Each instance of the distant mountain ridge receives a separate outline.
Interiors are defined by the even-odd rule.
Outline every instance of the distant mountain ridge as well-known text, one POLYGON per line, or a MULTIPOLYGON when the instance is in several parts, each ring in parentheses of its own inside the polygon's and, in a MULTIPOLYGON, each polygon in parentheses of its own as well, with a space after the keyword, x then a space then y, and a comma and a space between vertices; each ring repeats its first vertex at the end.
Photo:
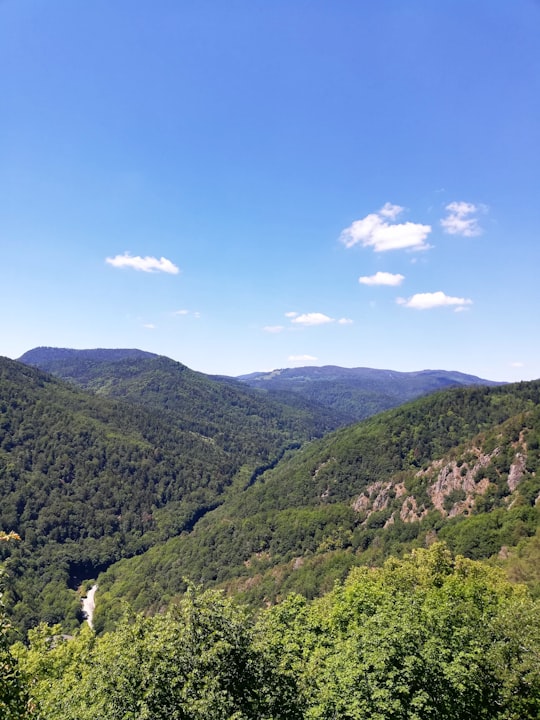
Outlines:
POLYGON ((428 370, 408 372, 360 367, 354 368, 345 368, 331 365, 319 367, 313 366, 279 369, 268 372, 258 372, 240 376, 238 379, 253 387, 266 390, 270 393, 283 392, 291 392, 310 400, 315 400, 325 406, 349 416, 353 422, 361 420, 384 410, 392 408, 426 394, 452 387, 474 385, 483 385, 490 386, 503 384, 456 371, 428 370))
POLYGON ((28 351, 17 362, 33 366, 96 394, 120 399, 132 403, 175 412, 186 426, 198 425, 198 431, 207 434, 210 424, 215 432, 220 432, 220 424, 224 414, 236 416, 281 413, 286 409, 288 414, 303 416, 311 430, 307 436, 320 434, 351 422, 349 416, 293 393, 276 393, 270 396, 232 377, 206 375, 168 357, 134 349, 112 349, 78 350, 41 347, 28 351))
POLYGON ((47 346, 41 346, 32 349, 26 352, 16 360, 25 364, 36 366, 43 370, 48 370, 47 366, 57 364, 61 362, 68 362, 76 359, 80 361, 116 362, 128 359, 134 359, 155 358, 159 355, 137 349, 108 349, 104 348, 88 349, 59 348, 47 346))
MULTIPOLYGON (((82 350, 48 347, 37 347, 23 354, 18 361, 33 366, 99 394, 121 397, 138 403, 142 374, 146 386, 155 386, 150 376, 154 368, 174 373, 181 369, 194 377, 240 390, 242 386, 265 392, 268 398, 281 404, 285 403, 297 410, 319 413, 327 430, 359 421, 427 394, 452 387, 474 385, 490 386, 503 384, 456 371, 426 370, 407 372, 362 367, 348 368, 332 365, 277 369, 270 372, 258 372, 232 377, 199 373, 169 358, 136 349, 90 349, 82 350), (134 393, 133 382, 139 376, 138 388, 134 393)), ((165 396, 160 390, 152 393, 151 403, 159 405, 163 403, 165 396)), ((145 390, 144 403, 150 400, 149 393, 145 390)))
POLYGON ((314 380, 325 379, 341 379, 345 377, 355 377, 365 379, 388 379, 423 376, 447 378, 451 380, 462 381, 490 382, 476 376, 456 371, 449 371, 438 369, 425 369, 418 371, 398 371, 390 369, 377 369, 365 367, 356 367, 350 368, 333 365, 323 366, 306 366, 294 368, 287 368, 275 369, 269 372, 256 372, 238 376, 238 379, 245 381, 259 380, 266 381, 278 378, 314 380))

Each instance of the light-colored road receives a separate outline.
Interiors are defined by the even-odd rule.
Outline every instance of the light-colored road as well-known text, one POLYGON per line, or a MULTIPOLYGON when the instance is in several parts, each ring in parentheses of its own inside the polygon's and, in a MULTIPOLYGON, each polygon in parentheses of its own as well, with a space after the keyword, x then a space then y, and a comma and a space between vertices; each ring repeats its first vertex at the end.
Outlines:
POLYGON ((82 609, 88 623, 91 628, 93 628, 93 615, 95 607, 95 593, 97 589, 98 585, 93 585, 89 591, 87 595, 82 601, 82 609))

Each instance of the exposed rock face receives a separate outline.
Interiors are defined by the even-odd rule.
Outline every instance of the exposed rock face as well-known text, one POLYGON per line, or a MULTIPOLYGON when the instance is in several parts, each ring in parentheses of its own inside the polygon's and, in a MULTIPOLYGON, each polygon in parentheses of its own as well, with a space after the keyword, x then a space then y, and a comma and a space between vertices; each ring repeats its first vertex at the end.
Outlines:
POLYGON ((371 484, 365 490, 364 494, 360 495, 353 504, 353 509, 357 512, 361 512, 365 511, 376 512, 387 508, 390 498, 391 492, 395 487, 392 482, 386 482, 384 483, 379 481, 371 484))
POLYGON ((419 508, 416 498, 413 496, 409 496, 404 501, 401 508, 400 515, 401 520, 405 522, 412 522, 417 521, 427 514, 428 510, 427 508, 419 508))
POLYGON ((508 478, 508 485, 511 492, 513 492, 516 488, 523 476, 525 472, 526 464, 526 457, 523 453, 517 452, 515 457, 515 461, 510 467, 508 478))
MULTIPOLYGON (((367 486, 363 494, 358 496, 353 504, 353 510, 365 516, 365 523, 371 514, 389 508, 394 510, 385 523, 385 527, 393 524, 398 517, 404 522, 417 522, 431 510, 436 510, 446 517, 452 517, 471 512, 478 496, 483 495, 492 484, 490 480, 483 472, 502 451, 498 447, 488 453, 477 447, 469 447, 463 456, 466 460, 439 460, 432 463, 425 469, 418 471, 413 477, 421 481, 421 495, 407 491, 405 482, 375 482, 367 486), (396 502, 398 498, 403 498, 401 503, 396 502)), ((515 455, 509 469, 507 481, 509 490, 513 494, 527 472, 527 445, 522 434, 517 442, 512 444, 515 455)), ((540 503, 540 495, 536 502, 540 503)))
POLYGON ((427 490, 434 507, 444 515, 454 516, 470 510, 474 504, 475 496, 484 493, 489 485, 489 479, 481 477, 481 470, 489 465, 494 457, 500 452, 497 448, 490 454, 485 454, 476 449, 477 457, 473 463, 463 463, 459 467, 456 461, 445 464, 440 470, 436 481, 427 490), (445 507, 445 500, 453 491, 461 491, 465 494, 465 498, 455 503, 448 512, 445 507))

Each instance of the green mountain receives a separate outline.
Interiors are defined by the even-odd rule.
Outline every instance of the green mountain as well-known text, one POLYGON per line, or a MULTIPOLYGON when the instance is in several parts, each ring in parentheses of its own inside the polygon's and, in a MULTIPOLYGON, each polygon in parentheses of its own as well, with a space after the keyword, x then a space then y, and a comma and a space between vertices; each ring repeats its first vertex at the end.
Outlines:
POLYGON ((285 450, 324 433, 335 422, 319 418, 319 414, 269 400, 265 395, 234 382, 222 384, 165 358, 134 356, 108 362, 85 357, 86 386, 92 388, 92 394, 19 362, 0 358, 0 528, 19 533, 24 542, 1 549, 10 555, 8 566, 14 580, 5 599, 17 624, 27 627, 42 619, 76 621, 80 602, 70 589, 86 578, 92 577, 115 561, 143 552, 154 544, 191 529, 201 516, 221 503, 228 492, 246 487, 264 470, 274 465, 285 450))
POLYGON ((80 366, 81 364, 89 366, 97 362, 116 362, 131 359, 147 359, 159 357, 156 354, 136 349, 95 349, 85 350, 49 347, 37 347, 23 354, 17 361, 35 366, 47 372, 55 373, 55 369, 63 367, 67 368, 80 366))
MULTIPOLYGON (((209 381, 220 384, 215 386, 218 396, 227 391, 223 388, 235 387, 237 394, 252 388, 264 392, 267 401, 279 403, 317 416, 326 430, 350 424, 432 392, 458 386, 499 384, 478 377, 453 371, 427 370, 416 372, 401 372, 363 368, 344 368, 332 366, 275 370, 269 373, 254 373, 234 379, 226 376, 210 376, 195 372, 183 365, 165 357, 133 349, 103 349, 85 350, 39 347, 25 353, 18 361, 31 365, 97 393, 122 398, 128 401, 172 409, 183 414, 183 421, 189 423, 197 413, 199 401, 198 395, 201 384, 208 393, 209 381)), ((207 408, 203 399, 201 409, 204 414, 207 408)), ((233 407, 237 404, 231 396, 233 407)))
POLYGON ((266 373, 258 372, 240 376, 239 379, 252 387, 267 390, 270 394, 279 393, 293 393, 298 396, 317 402, 347 416, 351 422, 361 420, 377 413, 397 406, 421 396, 450 387, 473 385, 494 385, 499 384, 478 377, 453 371, 435 370, 426 370, 414 372, 402 372, 365 368, 344 368, 336 366, 328 366, 318 367, 309 366, 298 368, 279 369, 266 373))
POLYGON ((207 377, 169 359, 136 350, 76 351, 40 347, 22 357, 26 362, 47 367, 48 374, 17 361, 0 360, 0 528, 19 532, 23 542, 2 544, 12 578, 5 598, 11 617, 24 629, 42 619, 74 627, 81 618, 76 587, 100 574, 96 621, 98 629, 111 626, 127 599, 138 609, 160 609, 185 588, 185 579, 226 587, 255 605, 272 602, 293 589, 313 597, 328 589, 354 565, 380 563, 387 557, 440 538, 472 559, 500 555, 512 575, 532 581, 540 540, 535 542, 540 484, 536 477, 540 440, 540 382, 488 387, 458 387, 436 393, 339 430, 345 415, 288 389, 261 391, 235 379, 207 377))
POLYGON ((271 396, 248 386, 233 378, 207 375, 192 370, 180 363, 163 356, 155 355, 138 350, 107 349, 81 350, 42 347, 29 351, 19 358, 19 362, 34 366, 101 396, 113 397, 135 404, 173 411, 181 424, 205 435, 220 436, 224 433, 237 451, 244 452, 244 442, 257 445, 257 438, 238 438, 238 423, 242 426, 258 417, 279 419, 284 428, 300 429, 303 436, 319 436, 350 421, 346 415, 299 395, 288 393, 277 393, 271 396))
POLYGON ((137 608, 160 607, 184 588, 184 576, 206 584, 222 584, 255 603, 271 602, 292 588, 314 597, 344 575, 352 565, 377 563, 412 546, 430 544, 438 537, 447 541, 451 548, 472 558, 487 558, 534 536, 539 525, 540 475, 536 476, 540 460, 540 381, 503 386, 457 388, 426 397, 333 433, 285 455, 281 461, 243 492, 229 497, 219 508, 203 517, 188 535, 178 536, 138 557, 115 564, 101 577, 97 618, 102 627, 118 612, 118 599, 127 597, 137 608))

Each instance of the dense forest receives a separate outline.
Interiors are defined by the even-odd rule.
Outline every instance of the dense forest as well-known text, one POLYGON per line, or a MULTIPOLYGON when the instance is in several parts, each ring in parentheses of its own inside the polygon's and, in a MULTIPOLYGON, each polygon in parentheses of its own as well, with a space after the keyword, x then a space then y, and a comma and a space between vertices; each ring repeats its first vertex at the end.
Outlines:
POLYGON ((209 378, 167 358, 136 351, 73 351, 44 348, 28 353, 24 361, 45 366, 64 380, 8 359, 0 362, 0 487, 2 494, 0 527, 18 532, 23 542, 2 550, 12 581, 4 599, 14 624, 25 631, 41 620, 61 624, 70 632, 81 623, 80 592, 99 575, 99 600, 95 618, 97 630, 113 627, 127 599, 136 610, 159 610, 186 588, 186 580, 225 587, 255 606, 278 600, 292 590, 312 598, 328 590, 356 564, 377 563, 437 536, 468 557, 487 558, 510 546, 509 573, 519 556, 520 574, 534 586, 528 542, 538 527, 536 466, 538 459, 538 383, 488 387, 459 387, 426 397, 332 433, 342 421, 326 409, 291 392, 285 400, 226 378, 209 378), (430 471, 430 462, 458 463, 462 483, 452 484, 438 501, 429 492, 438 471, 430 471), (517 483, 510 489, 507 479, 514 459, 519 454, 527 458, 517 483), (491 454, 488 464, 478 458, 491 454))
MULTIPOLYGON (((540 382, 490 388, 460 388, 429 396, 306 444, 301 450, 289 453, 243 492, 229 497, 226 502, 200 520, 191 533, 174 538, 137 557, 114 564, 100 579, 100 602, 96 616, 97 627, 105 627, 120 610, 122 598, 128 598, 137 609, 156 607, 185 589, 185 576, 199 582, 224 585, 255 605, 278 600, 293 589, 311 598, 330 588, 335 579, 343 578, 353 565, 380 563, 386 558, 440 537, 454 550, 474 559, 488 558, 523 541, 532 542, 540 523, 537 499, 540 494, 540 478, 536 477, 540 450, 540 382), (436 497, 433 489, 443 468, 451 468, 458 481, 447 485, 436 497), (516 462, 521 469, 512 491, 508 483, 508 476, 516 462)), ((534 584, 535 576, 524 569, 527 578, 534 584)))
POLYGON ((42 349, 22 363, 0 358, 0 559, 3 600, 0 612, 0 717, 48 720, 139 718, 373 718, 491 718, 511 720, 539 718, 540 478, 540 381, 496 386, 460 386, 437 392, 350 425, 335 407, 283 388, 265 392, 229 378, 210 378, 165 358, 138 351, 57 351, 42 349), (93 631, 84 624, 80 598, 95 581, 99 585, 93 631), (47 364, 47 373, 30 365, 47 364))
POLYGON ((337 366, 307 367, 278 369, 268 373, 258 372, 245 375, 238 378, 250 386, 267 391, 272 396, 278 396, 284 393, 316 402, 343 414, 352 422, 359 421, 385 410, 390 409, 421 396, 452 387, 472 385, 493 385, 497 383, 462 373, 442 370, 427 370, 412 372, 400 372, 368 368, 345 368, 337 366))
POLYGON ((254 390, 210 381, 188 370, 172 361, 164 361, 165 369, 160 375, 158 367, 148 374, 144 365, 132 368, 130 359, 117 363, 118 380, 134 374, 132 393, 148 392, 148 401, 135 402, 85 392, 26 365, 0 358, 0 527, 17 531, 24 541, 16 548, 2 550, 9 557, 7 565, 14 579, 5 600, 17 625, 27 628, 41 620, 66 622, 69 629, 80 623, 80 602, 74 591, 83 579, 92 577, 115 561, 140 553, 160 541, 191 529, 200 517, 222 502, 228 489, 247 487, 255 475, 276 463, 285 450, 335 427, 316 412, 268 401, 254 390), (165 398, 161 406, 152 397, 165 398))
POLYGON ((390 559, 379 569, 357 568, 328 594, 312 602, 294 593, 281 603, 256 615, 216 590, 203 592, 193 587, 165 613, 152 616, 127 612, 114 631, 98 637, 86 627, 71 638, 61 637, 61 628, 42 625, 29 632, 29 644, 18 643, 9 650, 0 645, 5 673, 0 689, 0 710, 4 719, 90 720, 147 719, 158 720, 330 720, 431 720, 532 720, 540 715, 540 635, 537 604, 522 586, 511 584, 497 571, 478 562, 453 556, 438 542, 427 549, 418 549, 402 560, 390 559))
MULTIPOLYGON (((328 428, 351 424, 424 395, 453 387, 473 385, 491 386, 498 383, 461 373, 441 370, 426 370, 415 372, 400 372, 367 368, 344 368, 335 366, 291 368, 240 376, 237 380, 223 376, 205 376, 167 358, 138 350, 76 350, 60 348, 39 347, 25 353, 19 360, 99 394, 120 397, 129 401, 174 409, 181 414, 183 421, 192 422, 195 417, 207 418, 207 397, 210 387, 214 386, 214 400, 222 406, 247 387, 263 391, 266 402, 272 407, 273 401, 314 412, 328 428)), ((228 412, 234 412, 234 402, 228 412)))
POLYGON ((271 396, 267 393, 255 390, 234 378, 204 375, 168 358, 134 350, 75 350, 51 348, 37 348, 21 356, 20 361, 40 369, 98 395, 119 399, 136 405, 174 412, 176 422, 181 426, 221 440, 234 449, 235 453, 243 453, 256 447, 257 418, 270 423, 275 428, 299 431, 305 436, 317 436, 350 422, 349 416, 313 399, 307 399, 295 393, 276 393, 271 396), (244 431, 244 436, 238 437, 238 429, 244 431))

